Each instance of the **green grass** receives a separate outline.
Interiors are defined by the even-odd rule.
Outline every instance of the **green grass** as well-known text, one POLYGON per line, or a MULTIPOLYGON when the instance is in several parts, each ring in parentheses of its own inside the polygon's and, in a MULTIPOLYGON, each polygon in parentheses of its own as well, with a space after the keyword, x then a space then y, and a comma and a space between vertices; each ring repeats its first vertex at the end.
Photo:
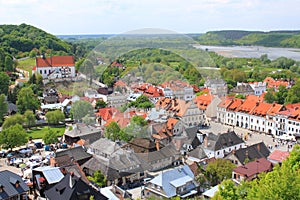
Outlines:
POLYGON ((58 133, 58 136, 62 136, 64 134, 65 128, 66 127, 50 127, 46 126, 44 127, 39 127, 31 129, 28 132, 27 130, 27 135, 32 137, 32 139, 42 139, 45 134, 50 130, 51 130, 58 133))
POLYGON ((29 58, 24 60, 18 61, 18 64, 19 62, 18 68, 28 71, 31 77, 32 71, 33 66, 35 66, 35 58, 29 58))

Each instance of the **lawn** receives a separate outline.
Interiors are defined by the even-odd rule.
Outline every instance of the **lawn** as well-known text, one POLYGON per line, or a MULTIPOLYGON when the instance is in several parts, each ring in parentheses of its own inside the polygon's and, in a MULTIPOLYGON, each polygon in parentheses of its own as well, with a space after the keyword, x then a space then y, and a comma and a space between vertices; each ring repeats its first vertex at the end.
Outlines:
POLYGON ((31 76, 32 72, 33 65, 34 67, 35 65, 35 58, 29 58, 27 59, 18 61, 19 64, 18 67, 19 68, 29 72, 31 76))
POLYGON ((50 130, 51 130, 58 133, 58 136, 62 136, 64 134, 65 128, 66 127, 50 127, 46 126, 44 127, 39 127, 31 129, 28 132, 27 130, 27 135, 32 137, 32 139, 42 139, 45 134, 50 130))

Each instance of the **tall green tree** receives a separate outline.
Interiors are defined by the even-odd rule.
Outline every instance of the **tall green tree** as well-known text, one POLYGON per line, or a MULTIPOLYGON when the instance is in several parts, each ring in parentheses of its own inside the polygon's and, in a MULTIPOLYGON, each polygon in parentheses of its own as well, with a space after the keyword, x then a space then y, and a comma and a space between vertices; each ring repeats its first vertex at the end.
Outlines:
POLYGON ((107 105, 107 103, 102 100, 98 100, 96 103, 96 107, 95 105, 96 109, 102 108, 105 108, 107 105))
POLYGON ((274 103, 276 100, 275 92, 274 88, 271 88, 267 89, 267 92, 264 96, 264 100, 268 103, 274 103))
POLYGON ((110 124, 109 123, 105 129, 105 132, 104 133, 105 137, 113 141, 115 141, 119 139, 120 139, 120 132, 121 130, 119 126, 116 122, 112 121, 110 124))
POLYGON ((226 179, 230 179, 232 175, 232 171, 235 166, 231 161, 223 159, 216 159, 215 161, 211 162, 207 165, 206 172, 208 176, 208 179, 212 184, 213 185, 217 184, 226 179))
POLYGON ((53 144, 57 142, 58 142, 58 134, 54 132, 54 131, 50 129, 45 135, 44 134, 43 140, 46 145, 53 144))
POLYGON ((2 124, 4 116, 5 116, 8 110, 8 105, 5 99, 5 95, 4 94, 0 94, 0 124, 2 124))
POLYGON ((87 116, 90 117, 92 117, 94 114, 94 109, 92 105, 88 102, 87 101, 83 101, 79 100, 81 101, 77 101, 73 104, 72 105, 71 112, 74 120, 78 122, 82 122, 83 118, 87 116))
POLYGON ((34 113, 30 110, 26 110, 23 116, 24 116, 25 122, 25 123, 28 127, 32 126, 36 124, 36 119, 34 113))
POLYGON ((275 94, 276 99, 279 104, 284 104, 287 96, 288 95, 288 91, 285 86, 281 85, 280 85, 277 92, 275 94))
POLYGON ((300 78, 298 78, 294 85, 290 88, 287 95, 286 100, 287 103, 296 103, 300 102, 300 78))
POLYGON ((10 77, 5 73, 4 72, 0 72, 0 94, 4 94, 6 95, 8 94, 8 90, 10 81, 10 77))
POLYGON ((53 111, 48 111, 45 116, 48 124, 59 124, 57 123, 61 122, 65 120, 65 116, 60 110, 57 110, 53 111))
POLYGON ((26 110, 32 110, 34 113, 37 108, 38 110, 39 104, 39 102, 32 89, 28 87, 23 87, 19 92, 17 96, 17 103, 16 101, 18 108, 18 113, 19 111, 22 115, 26 110))
POLYGON ((14 62, 11 56, 7 55, 5 58, 5 71, 13 72, 14 70, 14 62))
POLYGON ((26 132, 20 124, 16 124, 16 125, 10 127, 0 132, 0 143, 3 147, 7 149, 11 149, 11 150, 16 147, 23 145, 28 141, 27 138, 26 132))
POLYGON ((18 113, 16 114, 6 118, 2 126, 3 129, 6 129, 17 124, 22 125, 24 122, 24 117, 20 114, 18 113))

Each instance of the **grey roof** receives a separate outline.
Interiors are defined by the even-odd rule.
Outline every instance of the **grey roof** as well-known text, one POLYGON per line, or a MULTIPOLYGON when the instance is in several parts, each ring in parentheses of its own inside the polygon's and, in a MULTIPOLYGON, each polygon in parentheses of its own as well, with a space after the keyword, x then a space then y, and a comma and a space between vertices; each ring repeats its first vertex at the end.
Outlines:
POLYGON ((259 142, 261 143, 254 144, 245 148, 242 148, 235 151, 235 155, 236 157, 240 162, 240 163, 244 164, 246 158, 248 157, 249 161, 250 161, 261 158, 266 158, 269 156, 270 152, 269 150, 264 143, 265 142, 259 142))
POLYGON ((149 163, 150 163, 154 161, 161 160, 170 157, 175 157, 173 158, 178 159, 180 152, 176 150, 176 149, 173 143, 171 143, 166 146, 162 148, 158 151, 149 152, 145 153, 136 153, 137 157, 138 156, 145 161, 149 163))
POLYGON ((45 178, 49 184, 51 184, 59 182, 64 176, 60 170, 59 167, 46 166, 44 167, 39 167, 32 170, 42 172, 45 178))
POLYGON ((201 147, 206 148, 215 151, 216 151, 229 147, 240 144, 242 144, 245 142, 239 137, 238 137, 234 131, 230 131, 232 132, 228 132, 216 135, 212 133, 209 133, 208 136, 208 147, 205 147, 204 144, 205 142, 202 145, 204 146, 201 147))
POLYGON ((62 199, 67 200, 77 200, 81 199, 79 195, 93 195, 95 200, 106 200, 107 198, 99 192, 97 191, 79 178, 75 176, 71 176, 70 174, 67 174, 61 181, 54 186, 47 190, 45 192, 46 197, 50 200, 58 200, 62 199))
POLYGON ((212 198, 219 189, 219 185, 217 185, 213 187, 203 193, 203 196, 206 197, 212 198))
POLYGON ((248 84, 244 84, 240 85, 235 86, 237 87, 232 88, 231 92, 234 93, 254 93, 254 91, 250 85, 248 84))
POLYGON ((27 192, 29 189, 29 188, 24 182, 20 176, 10 171, 6 170, 2 171, 0 171, 0 185, 4 186, 3 187, 4 192, 1 192, 0 195, 0 199, 7 199, 10 197, 27 192), (20 186, 18 188, 14 186, 12 182, 19 182, 20 186))
POLYGON ((207 156, 205 153, 205 152, 202 147, 198 146, 197 148, 188 153, 189 156, 200 159, 200 160, 206 158, 207 156))
POLYGON ((110 140, 106 138, 100 138, 100 139, 91 144, 90 147, 94 153, 96 152, 100 152, 109 155, 113 153, 119 149, 121 148, 121 146, 119 142, 115 142, 110 140))
POLYGON ((82 124, 83 123, 78 123, 71 126, 73 127, 72 130, 66 130, 66 132, 64 134, 70 137, 78 137, 92 134, 99 133, 101 132, 101 128, 99 127, 94 126, 90 125, 82 124))
POLYGON ((205 83, 206 86, 211 87, 213 85, 224 85, 227 83, 222 79, 208 79, 205 83))
MULTIPOLYGON (((188 182, 192 181, 194 179, 194 175, 193 173, 187 165, 186 165, 179 167, 172 170, 161 173, 150 181, 149 182, 151 183, 162 187, 162 189, 168 198, 173 197, 177 195, 176 191, 176 187, 178 187, 181 185, 185 185, 187 181, 188 182)), ((193 189, 197 186, 192 182, 189 186, 190 189, 193 189)))
POLYGON ((8 108, 7 112, 9 113, 16 112, 18 111, 17 106, 16 104, 9 102, 8 104, 8 108))
POLYGON ((78 161, 86 159, 93 157, 92 156, 91 154, 87 153, 86 148, 85 150, 82 146, 78 146, 76 147, 70 148, 62 151, 56 152, 56 157, 59 157, 65 155, 69 155, 69 156, 74 158, 77 162, 78 161))

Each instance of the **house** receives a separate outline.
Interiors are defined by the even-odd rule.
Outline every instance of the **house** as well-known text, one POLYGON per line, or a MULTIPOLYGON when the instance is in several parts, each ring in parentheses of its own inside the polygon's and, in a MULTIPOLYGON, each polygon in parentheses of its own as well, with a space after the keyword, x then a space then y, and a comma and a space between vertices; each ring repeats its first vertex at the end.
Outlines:
POLYGON ((97 140, 101 138, 102 133, 102 129, 101 128, 97 126, 89 125, 81 123, 78 123, 74 124, 68 128, 67 127, 63 137, 65 142, 70 145, 71 145, 82 139, 86 141, 86 144, 90 144, 97 140))
POLYGON ((12 172, 7 170, 2 170, 4 171, 0 171, 0 198, 1 200, 20 199, 27 199, 27 193, 29 190, 29 188, 25 183, 20 176, 12 172))
POLYGON ((198 163, 202 161, 203 160, 208 158, 204 150, 201 146, 199 146, 186 154, 188 155, 187 159, 187 162, 194 162, 198 163))
POLYGON ((172 97, 186 101, 190 101, 195 98, 194 89, 192 86, 185 82, 178 80, 166 82, 160 85, 163 89, 164 93, 164 96, 168 98, 174 98, 172 97))
POLYGON ((228 91, 227 83, 224 80, 220 79, 208 79, 204 84, 205 87, 209 89, 210 93, 210 94, 215 95, 221 97, 226 96, 228 91))
POLYGON ((103 125, 107 123, 107 121, 111 120, 115 115, 115 114, 119 112, 116 108, 112 107, 109 107, 105 108, 101 108, 97 110, 99 111, 95 113, 95 114, 100 125, 103 125))
POLYGON ((153 196, 157 197, 158 198, 170 198, 178 196, 181 198, 191 197, 193 195, 197 194, 197 186, 198 186, 195 180, 194 179, 194 175, 190 168, 186 165, 184 165, 184 166, 176 168, 175 169, 160 173, 160 174, 151 180, 145 185, 144 192, 146 196, 146 197, 153 196))
POLYGON ((126 144, 123 148, 128 148, 132 149, 135 153, 141 153, 152 152, 157 150, 155 142, 147 138, 134 138, 126 144))
POLYGON ((110 185, 112 186, 103 187, 105 188, 100 188, 100 192, 110 200, 115 200, 126 199, 131 200, 132 198, 130 193, 125 190, 124 190, 116 185, 110 185))
POLYGON ((112 107, 117 108, 122 106, 126 104, 127 102, 127 96, 129 96, 118 92, 115 92, 107 96, 107 107, 112 107))
MULTIPOLYGON (((176 150, 176 149, 173 143, 171 143, 161 148, 158 145, 157 149, 159 150, 155 151, 142 153, 136 153, 136 156, 138 156, 142 162, 148 165, 149 167, 148 171, 156 171, 169 167, 178 165, 181 163, 180 158, 180 152, 176 150)), ((155 144, 159 145, 159 142, 155 144)))
POLYGON ((236 86, 230 90, 230 93, 232 93, 236 95, 245 95, 243 96, 250 95, 254 95, 254 91, 252 87, 247 83, 239 83, 238 81, 237 85, 238 86, 236 86))
POLYGON ((93 157, 82 166, 83 170, 88 174, 92 176, 95 171, 100 170, 105 176, 107 180, 107 185, 118 184, 116 185, 122 184, 124 185, 143 178, 145 177, 145 171, 149 169, 146 163, 142 162, 142 161, 132 150, 128 150, 121 148, 122 144, 118 142, 114 142, 105 138, 102 138, 90 145, 89 152, 93 153, 93 157))
POLYGON ((232 174, 232 178, 235 182, 239 183, 242 181, 250 181, 256 178, 257 178, 258 174, 262 173, 263 172, 268 172, 272 171, 273 165, 272 163, 265 158, 261 158, 254 161, 248 163, 244 165, 234 168, 232 174))
POLYGON ((254 91, 254 95, 259 96, 263 94, 266 90, 266 84, 267 86, 266 82, 251 82, 253 83, 249 83, 249 84, 254 91))
POLYGON ((267 159, 274 164, 280 163, 278 164, 280 164, 289 157, 290 153, 286 151, 277 150, 277 149, 275 150, 269 155, 267 159))
POLYGON ((36 65, 33 69, 32 72, 41 74, 44 80, 45 79, 67 78, 72 78, 76 76, 75 68, 75 64, 74 57, 72 56, 53 56, 46 58, 44 56, 40 58, 36 57, 36 65))
POLYGON ((51 188, 45 190, 45 197, 50 200, 57 200, 61 199, 70 200, 74 200, 89 199, 92 197, 96 200, 107 200, 108 198, 103 195, 98 191, 83 181, 78 177, 72 173, 69 173, 63 177, 58 183, 51 188))
POLYGON ((276 92, 278 90, 279 86, 283 86, 287 88, 289 88, 291 86, 289 82, 284 80, 274 80, 274 79, 270 77, 266 77, 263 82, 266 83, 268 89, 269 88, 274 88, 276 92))
POLYGON ((33 188, 36 196, 37 195, 42 197, 46 197, 45 196, 44 192, 52 187, 64 178, 64 176, 59 167, 45 166, 43 167, 34 168, 32 171, 33 184, 33 188))
POLYGON ((99 94, 96 90, 92 89, 86 89, 88 90, 84 91, 84 97, 86 97, 90 99, 101 99, 106 102, 107 102, 107 96, 102 94, 99 94))
POLYGON ((226 117, 227 117, 227 110, 228 106, 230 106, 232 102, 232 98, 224 97, 223 98, 222 96, 221 101, 217 106, 217 122, 224 124, 228 121, 226 117))
POLYGON ((225 159, 230 160, 230 161, 238 166, 244 165, 245 164, 250 161, 261 158, 265 158, 267 159, 270 154, 270 152, 269 150, 264 143, 265 142, 259 142, 261 143, 254 144, 250 146, 244 147, 246 148, 241 148, 235 151, 234 151, 225 157, 225 159))
POLYGON ((78 147, 69 148, 65 150, 59 151, 58 150, 55 154, 55 159, 57 159, 62 156, 67 155, 73 160, 77 162, 80 166, 81 165, 88 161, 92 156, 93 155, 89 154, 85 148, 81 146, 76 146, 78 147))
POLYGON ((208 133, 208 134, 204 139, 203 143, 201 145, 205 152, 209 159, 210 158, 214 157, 217 158, 221 158, 235 150, 246 147, 245 146, 245 142, 239 137, 238 137, 234 131, 230 131, 232 132, 228 132, 216 135, 212 133, 208 133))

